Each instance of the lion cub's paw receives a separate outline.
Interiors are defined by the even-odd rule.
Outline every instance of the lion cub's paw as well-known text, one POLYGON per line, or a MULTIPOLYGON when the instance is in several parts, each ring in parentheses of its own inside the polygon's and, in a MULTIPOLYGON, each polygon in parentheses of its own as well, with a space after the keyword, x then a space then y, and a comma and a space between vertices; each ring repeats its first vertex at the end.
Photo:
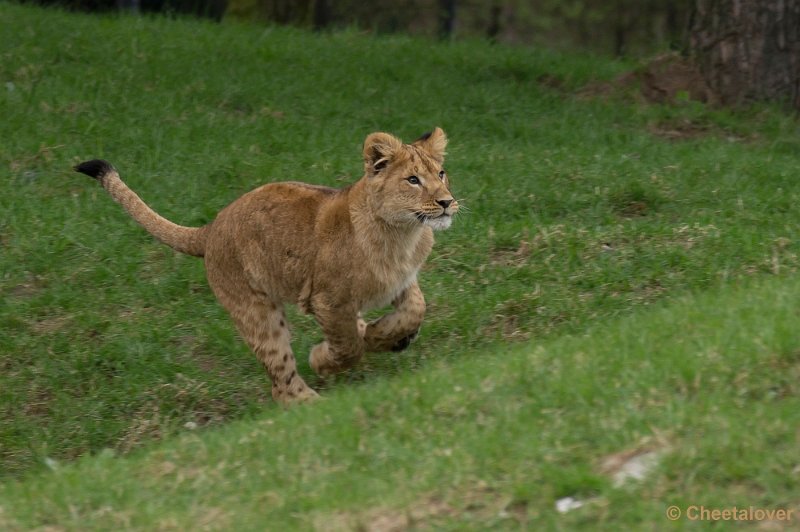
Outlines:
POLYGON ((295 390, 289 389, 277 389, 273 386, 272 395, 274 400, 280 404, 287 406, 303 403, 312 402, 321 399, 318 393, 303 383, 303 386, 295 390))
POLYGON ((418 330, 398 340, 395 344, 391 346, 391 351, 396 352, 402 351, 409 347, 412 342, 416 339, 419 333, 419 328, 418 330))
POLYGON ((312 369, 316 374, 322 377, 332 375, 336 372, 337 364, 330 352, 328 343, 324 341, 318 344, 312 348, 309 358, 309 362, 312 369))
POLYGON ((358 317, 357 318, 357 324, 358 332, 361 338, 364 338, 366 334, 367 328, 367 324, 363 319, 359 313, 358 317))

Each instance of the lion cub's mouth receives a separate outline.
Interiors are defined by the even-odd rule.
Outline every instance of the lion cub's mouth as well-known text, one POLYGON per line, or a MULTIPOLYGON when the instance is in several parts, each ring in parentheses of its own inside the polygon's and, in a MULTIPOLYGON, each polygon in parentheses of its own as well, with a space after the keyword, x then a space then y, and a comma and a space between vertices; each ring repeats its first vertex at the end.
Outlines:
POLYGON ((435 215, 431 215, 420 212, 414 212, 418 220, 423 223, 427 221, 450 217, 450 214, 443 211, 441 214, 435 215))
POLYGON ((449 228, 452 222, 452 215, 445 212, 435 216, 429 215, 419 212, 415 213, 416 217, 422 224, 430 226, 433 230, 440 230, 449 228))

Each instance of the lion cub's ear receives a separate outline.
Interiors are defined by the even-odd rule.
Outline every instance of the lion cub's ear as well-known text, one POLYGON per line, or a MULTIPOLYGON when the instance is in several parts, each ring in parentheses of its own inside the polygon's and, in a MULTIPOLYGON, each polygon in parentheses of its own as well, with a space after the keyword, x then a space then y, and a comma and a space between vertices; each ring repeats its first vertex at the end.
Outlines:
POLYGON ((415 141, 413 144, 418 146, 424 150, 440 163, 444 161, 445 151, 448 141, 446 134, 441 128, 437 127, 431 132, 427 133, 415 141))
POLYGON ((387 165, 402 148, 402 142, 395 137, 387 133, 377 132, 367 136, 364 143, 363 154, 365 165, 365 172, 369 175, 375 175, 387 165))

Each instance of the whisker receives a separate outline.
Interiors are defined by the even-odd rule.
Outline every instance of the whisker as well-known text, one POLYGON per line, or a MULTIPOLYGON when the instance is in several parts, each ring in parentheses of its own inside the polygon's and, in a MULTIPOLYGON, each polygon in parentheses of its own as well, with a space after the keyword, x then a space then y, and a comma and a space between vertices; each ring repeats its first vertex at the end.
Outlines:
POLYGON ((467 205, 463 203, 462 204, 463 200, 459 199, 457 199, 458 205, 459 205, 459 209, 456 214, 459 212, 462 212, 467 213, 471 212, 471 208, 467 205))

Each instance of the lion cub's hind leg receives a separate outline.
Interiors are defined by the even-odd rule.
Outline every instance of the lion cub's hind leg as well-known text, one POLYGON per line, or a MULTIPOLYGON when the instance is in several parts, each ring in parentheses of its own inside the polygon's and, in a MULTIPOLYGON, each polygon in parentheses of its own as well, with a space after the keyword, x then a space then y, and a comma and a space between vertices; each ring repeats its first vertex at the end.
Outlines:
POLYGON ((284 404, 309 400, 317 398, 318 394, 306 384, 297 372, 295 358, 291 348, 291 336, 282 306, 265 300, 262 305, 250 307, 248 315, 235 320, 240 331, 266 369, 272 383, 272 395, 275 400, 284 404))
POLYGON ((319 395, 306 384, 297 372, 295 358, 290 345, 291 337, 282 305, 270 301, 265 297, 248 291, 236 297, 230 297, 215 290, 217 297, 229 312, 243 338, 263 364, 272 382, 272 396, 277 402, 285 404, 316 399, 319 395))

